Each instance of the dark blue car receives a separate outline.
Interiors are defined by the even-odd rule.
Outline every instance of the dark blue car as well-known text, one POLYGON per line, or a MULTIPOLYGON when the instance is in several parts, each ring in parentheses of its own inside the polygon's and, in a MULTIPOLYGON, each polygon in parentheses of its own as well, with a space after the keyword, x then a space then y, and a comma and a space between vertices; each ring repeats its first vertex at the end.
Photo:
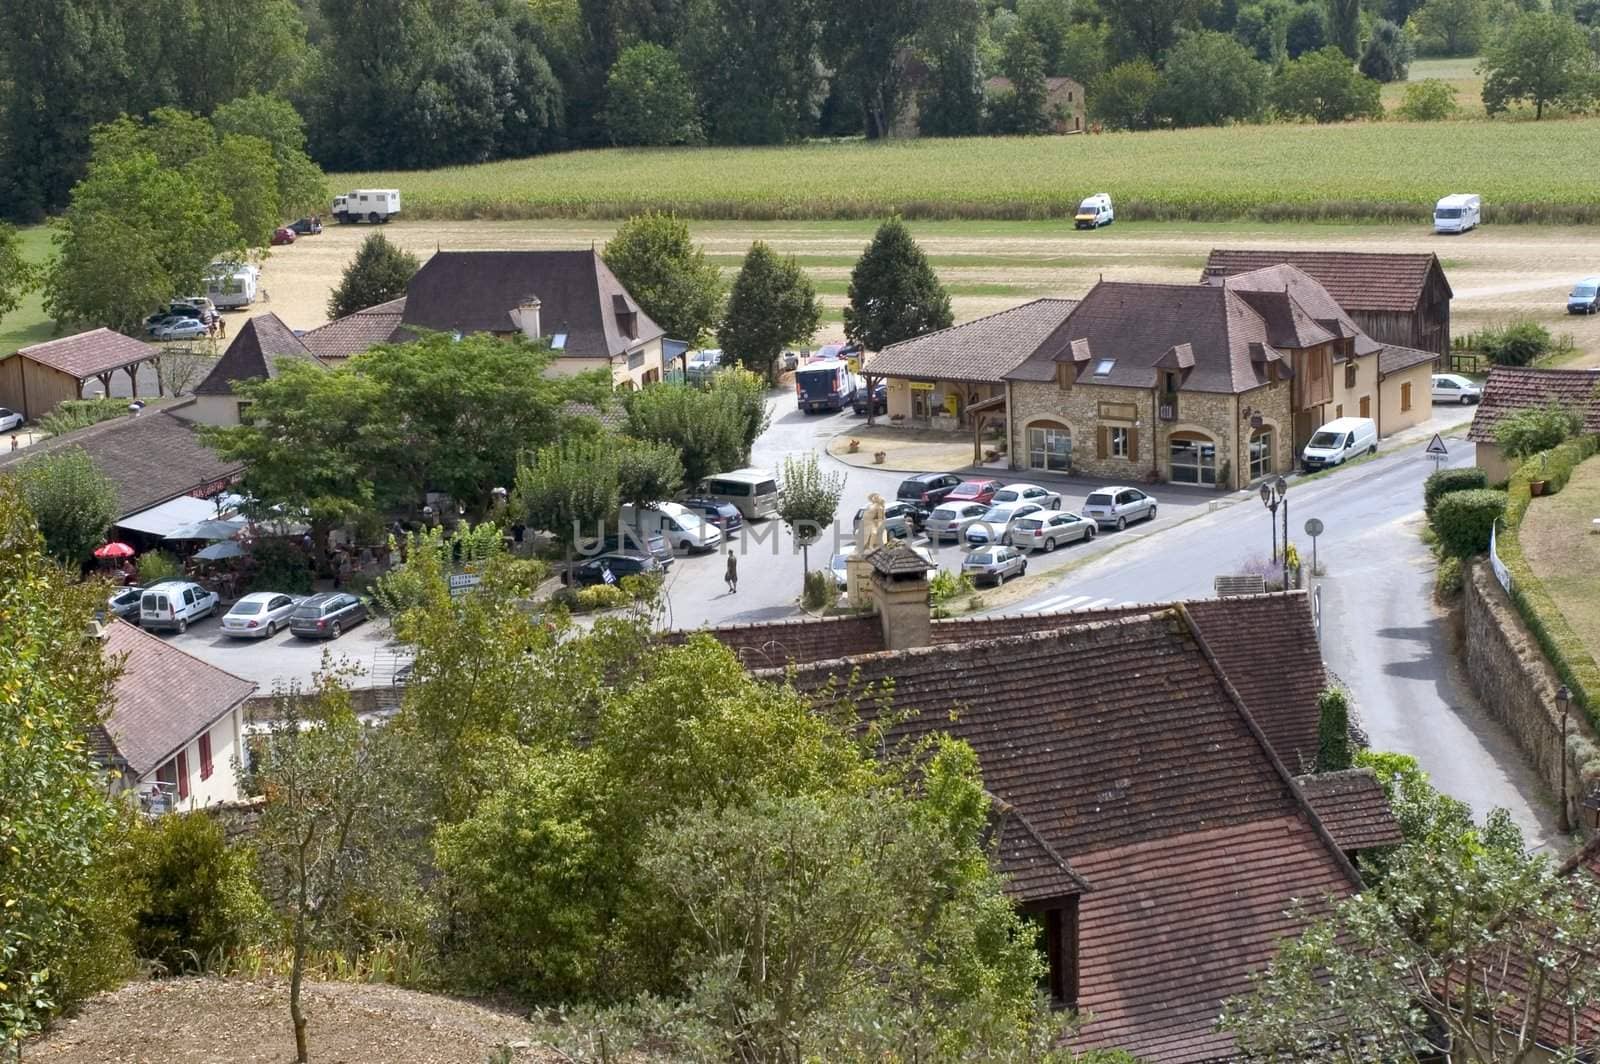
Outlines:
POLYGON ((681 505, 698 514, 706 521, 720 529, 724 536, 728 536, 742 527, 743 519, 739 509, 730 503, 703 497, 693 497, 682 500, 681 505))

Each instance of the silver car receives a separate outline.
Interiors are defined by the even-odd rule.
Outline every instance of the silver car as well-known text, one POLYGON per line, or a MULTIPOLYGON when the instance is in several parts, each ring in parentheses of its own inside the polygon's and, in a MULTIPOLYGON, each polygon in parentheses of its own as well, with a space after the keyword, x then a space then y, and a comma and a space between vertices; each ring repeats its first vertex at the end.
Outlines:
POLYGON ((1481 400, 1481 388, 1467 377, 1456 374, 1433 374, 1431 381, 1431 395, 1433 403, 1457 403, 1462 405, 1475 404, 1481 400))
POLYGON ((949 537, 958 541, 964 538, 967 528, 986 514, 991 507, 981 503, 955 503, 936 507, 925 521, 924 530, 931 540, 937 543, 949 537))
POLYGON ((287 594, 270 592, 254 592, 240 598, 222 619, 221 626, 225 635, 240 638, 269 638, 286 625, 297 601, 287 594))
POLYGON ((1057 493, 1037 485, 1022 483, 1014 483, 1007 485, 995 493, 991 500, 992 505, 1010 504, 1031 502, 1052 510, 1059 510, 1061 506, 1061 496, 1057 493))
POLYGON ((1057 546, 1068 543, 1093 540, 1097 530, 1096 523, 1070 511, 1060 511, 1032 515, 1016 522, 1012 527, 1011 536, 1012 544, 1020 549, 1054 551, 1057 546))
POLYGON ((1028 515, 1043 512, 1043 508, 1038 503, 1022 503, 991 507, 981 518, 969 526, 964 537, 969 546, 980 547, 997 542, 1003 544, 1009 543, 1011 528, 1015 521, 1028 515))
POLYGON ((1124 486, 1113 486, 1096 490, 1089 495, 1081 512, 1086 517, 1096 522, 1102 527, 1112 527, 1120 530, 1126 528, 1128 523, 1147 518, 1153 520, 1157 513, 1157 502, 1153 497, 1138 489, 1124 486))
POLYGON ((994 583, 997 587, 1010 577, 1025 575, 1027 567, 1027 557, 1013 547, 1001 545, 983 547, 973 550, 963 559, 961 572, 972 579, 975 584, 994 583))

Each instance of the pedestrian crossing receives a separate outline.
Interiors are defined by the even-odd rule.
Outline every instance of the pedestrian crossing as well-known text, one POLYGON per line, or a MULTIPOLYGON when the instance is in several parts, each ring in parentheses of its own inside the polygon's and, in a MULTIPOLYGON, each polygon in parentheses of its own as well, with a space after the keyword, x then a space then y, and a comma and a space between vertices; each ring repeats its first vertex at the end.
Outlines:
POLYGON ((1062 595, 1035 602, 1023 603, 1022 607, 1028 612, 1063 612, 1112 608, 1128 605, 1112 598, 1095 598, 1088 595, 1062 595))

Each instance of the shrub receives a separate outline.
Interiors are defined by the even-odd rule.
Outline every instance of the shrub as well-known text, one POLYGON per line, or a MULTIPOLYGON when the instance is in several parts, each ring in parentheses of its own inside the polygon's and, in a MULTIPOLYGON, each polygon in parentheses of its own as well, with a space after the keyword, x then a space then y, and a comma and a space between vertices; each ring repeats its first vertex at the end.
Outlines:
POLYGON ((1402 105, 1396 110, 1399 116, 1411 121, 1438 121, 1453 117, 1460 111, 1456 102, 1457 89, 1441 79, 1425 79, 1406 85, 1402 105))
POLYGON ((806 573, 803 594, 803 603, 807 609, 815 610, 820 609, 836 601, 838 592, 834 576, 830 570, 817 570, 806 573))
POLYGON ((166 815, 135 831, 135 872, 142 894, 134 940, 140 958, 159 963, 168 973, 212 968, 234 950, 253 941, 269 920, 269 912, 255 882, 251 851, 227 847, 221 826, 203 812, 166 815))
POLYGON ((1330 46, 1285 63, 1276 76, 1272 92, 1273 101, 1278 111, 1286 117, 1308 119, 1318 123, 1340 122, 1356 118, 1382 118, 1379 83, 1358 72, 1339 48, 1330 46))
POLYGON ((1373 26, 1366 46, 1360 58, 1358 68, 1362 74, 1381 83, 1406 80, 1409 64, 1414 54, 1414 44, 1409 34, 1401 27, 1386 19, 1380 19, 1373 26))
POLYGON ((54 437, 124 415, 128 413, 129 399, 97 397, 87 399, 65 400, 49 413, 39 419, 39 428, 49 436, 54 437))
POLYGON ((252 571, 248 587, 248 591, 278 591, 288 593, 310 593, 313 589, 312 571, 305 554, 298 547, 283 539, 260 539, 250 548, 255 567, 252 571))
POLYGON ((578 608, 578 592, 571 587, 563 586, 553 591, 548 600, 548 605, 552 608, 560 608, 574 613, 578 608))
POLYGON ((1511 366, 1526 366, 1548 352, 1553 344, 1551 335, 1547 329, 1536 322, 1523 320, 1513 323, 1501 329, 1484 331, 1481 343, 1483 351, 1493 364, 1511 366))
POLYGON ((1464 558, 1486 550, 1494 524, 1506 512, 1507 498, 1506 492, 1481 489, 1453 492, 1438 500, 1431 517, 1431 524, 1438 537, 1441 550, 1448 554, 1464 558))
POLYGON ((138 558, 137 565, 139 580, 144 587, 162 581, 176 579, 182 576, 182 569, 177 559, 167 552, 158 550, 146 553, 138 558))
POLYGON ((1476 467, 1440 469, 1429 476, 1425 482, 1424 489, 1425 512, 1431 518, 1438 499, 1445 495, 1459 491, 1483 489, 1487 487, 1487 477, 1485 471, 1476 467))
POLYGON ((1342 771, 1351 767, 1352 755, 1349 732, 1349 706, 1347 694, 1338 687, 1328 687, 1319 695, 1319 734, 1316 772, 1342 771))
POLYGON ((1519 410, 1495 423, 1494 434, 1496 442, 1508 456, 1519 461, 1526 461, 1539 454, 1557 447, 1581 431, 1583 423, 1581 415, 1553 401, 1540 408, 1519 410))
POLYGON ((620 586, 608 584, 599 584, 577 590, 576 601, 578 608, 585 611, 607 609, 626 605, 634 598, 620 586))
POLYGON ((635 602, 654 602, 659 596, 664 579, 659 574, 635 574, 622 577, 619 583, 620 588, 635 602))
POLYGON ((963 572, 941 569, 929 580, 930 598, 931 603, 936 606, 942 605, 956 598, 974 593, 975 586, 970 576, 963 572))
POLYGON ((1439 558, 1436 569, 1435 594, 1442 598, 1453 596, 1461 591, 1463 584, 1463 565, 1461 559, 1452 555, 1439 558))

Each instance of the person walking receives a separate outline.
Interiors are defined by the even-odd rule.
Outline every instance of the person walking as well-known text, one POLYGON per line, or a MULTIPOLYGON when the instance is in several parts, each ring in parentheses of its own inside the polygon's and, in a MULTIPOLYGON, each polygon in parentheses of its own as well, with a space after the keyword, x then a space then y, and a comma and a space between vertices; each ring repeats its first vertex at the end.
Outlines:
POLYGON ((730 549, 727 554, 727 563, 725 573, 725 580, 731 593, 737 593, 738 574, 736 557, 730 549))

